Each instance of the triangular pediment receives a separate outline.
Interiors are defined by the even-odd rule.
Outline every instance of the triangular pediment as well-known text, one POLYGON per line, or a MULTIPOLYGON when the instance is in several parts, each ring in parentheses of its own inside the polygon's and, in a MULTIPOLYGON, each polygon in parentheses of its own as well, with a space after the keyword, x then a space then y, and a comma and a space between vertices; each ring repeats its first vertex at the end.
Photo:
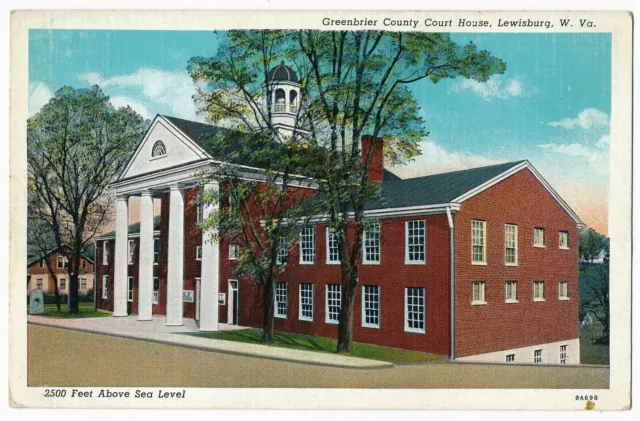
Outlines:
POLYGON ((118 179, 120 180, 127 179, 145 174, 154 173, 166 169, 202 160, 210 157, 203 149, 182 132, 163 116, 159 115, 153 121, 151 126, 118 179), (153 154, 154 147, 161 144, 164 148, 164 154, 153 154))

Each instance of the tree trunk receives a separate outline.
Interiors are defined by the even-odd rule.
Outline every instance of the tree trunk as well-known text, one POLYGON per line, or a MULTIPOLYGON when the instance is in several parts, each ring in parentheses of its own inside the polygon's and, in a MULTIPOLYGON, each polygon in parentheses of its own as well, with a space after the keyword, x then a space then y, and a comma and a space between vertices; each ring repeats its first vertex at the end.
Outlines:
POLYGON ((262 341, 266 343, 270 343, 274 342, 274 292, 276 279, 272 275, 264 284, 263 290, 264 296, 264 304, 263 313, 264 317, 263 324, 263 330, 262 341))
POLYGON ((78 280, 79 278, 77 272, 73 272, 70 274, 69 283, 68 308, 68 314, 76 314, 79 312, 78 301, 78 280))
POLYGON ((61 312, 61 308, 58 284, 58 280, 55 273, 51 267, 48 256, 46 262, 46 263, 49 274, 49 276, 53 279, 54 287, 54 292, 55 302, 57 310, 57 312, 61 312))
POLYGON ((342 298, 338 334, 337 353, 350 353, 352 348, 353 338, 353 317, 355 302, 355 295, 357 284, 357 273, 355 277, 355 282, 352 280, 353 276, 349 277, 347 284, 343 283, 342 290, 342 298))

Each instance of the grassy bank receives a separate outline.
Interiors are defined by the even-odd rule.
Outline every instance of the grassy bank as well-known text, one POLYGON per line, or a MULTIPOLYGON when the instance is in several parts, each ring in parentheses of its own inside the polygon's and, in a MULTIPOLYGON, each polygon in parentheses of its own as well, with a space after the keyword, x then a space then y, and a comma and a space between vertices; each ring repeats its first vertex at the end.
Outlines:
POLYGON ((69 318, 71 319, 78 318, 104 317, 112 314, 106 311, 101 310, 95 311, 94 308, 94 303, 90 302, 78 302, 79 310, 80 312, 72 315, 68 314, 68 303, 61 304, 59 313, 55 304, 45 304, 45 313, 40 315, 41 316, 56 318, 69 318))
POLYGON ((580 359, 581 364, 590 364, 609 365, 609 345, 594 344, 593 341, 602 336, 602 328, 600 324, 595 323, 581 328, 580 331, 580 359))
MULTIPOLYGON (((396 363, 409 363, 444 360, 443 356, 439 355, 395 348, 385 347, 354 342, 350 356, 396 363)), ((275 341, 271 346, 311 351, 334 353, 337 345, 337 340, 329 338, 286 332, 276 332, 275 341)), ((218 332, 206 332, 194 334, 195 336, 221 340, 258 344, 262 344, 261 339, 261 329, 243 329, 242 330, 218 332)))

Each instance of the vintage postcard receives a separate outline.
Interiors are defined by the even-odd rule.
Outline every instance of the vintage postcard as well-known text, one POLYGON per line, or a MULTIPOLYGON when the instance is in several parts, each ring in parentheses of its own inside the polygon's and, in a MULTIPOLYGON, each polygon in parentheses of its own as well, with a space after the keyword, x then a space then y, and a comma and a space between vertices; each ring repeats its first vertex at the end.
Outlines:
POLYGON ((632 15, 624 12, 236 11, 20 11, 11 17, 10 403, 13 407, 112 408, 510 409, 622 410, 631 406, 631 159, 632 15))

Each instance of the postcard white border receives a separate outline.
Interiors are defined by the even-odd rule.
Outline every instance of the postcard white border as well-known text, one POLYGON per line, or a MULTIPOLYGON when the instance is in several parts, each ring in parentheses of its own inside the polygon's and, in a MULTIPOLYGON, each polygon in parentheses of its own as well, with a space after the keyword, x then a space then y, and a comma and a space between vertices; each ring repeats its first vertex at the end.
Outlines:
MULTIPOLYGON (((103 401, 95 398, 84 400, 43 398, 43 388, 26 388, 26 315, 23 304, 10 306, 10 398, 13 405, 35 407, 220 408, 338 408, 403 409, 584 409, 584 402, 575 402, 576 390, 469 389, 379 390, 333 389, 190 389, 186 400, 169 400, 161 405, 133 399, 127 400, 103 401)), ((611 307, 611 357, 610 390, 579 390, 579 394, 598 393, 597 409, 623 409, 629 404, 630 385, 631 253, 631 59, 632 55, 631 16, 626 12, 461 12, 337 11, 330 14, 336 17, 357 17, 409 19, 418 15, 438 19, 460 18, 475 19, 498 16, 508 19, 526 16, 532 19, 584 18, 596 21, 598 26, 581 32, 612 32, 611 170, 609 205, 609 235, 611 239, 611 279, 626 280, 622 283, 613 283, 610 295, 611 307)), ((290 11, 262 11, 258 14, 226 11, 119 11, 38 11, 13 13, 11 21, 11 36, 10 191, 11 199, 9 248, 10 280, 9 303, 24 303, 23 279, 26 265, 26 142, 26 129, 28 73, 28 28, 85 29, 182 29, 201 30, 241 28, 280 28, 339 29, 321 25, 320 18, 330 12, 290 11)), ((471 28, 456 32, 540 32, 532 28, 504 31, 494 27, 489 29, 471 28)), ((555 32, 577 32, 578 28, 556 28, 555 32)), ((138 388, 114 388, 133 390, 138 388)))

